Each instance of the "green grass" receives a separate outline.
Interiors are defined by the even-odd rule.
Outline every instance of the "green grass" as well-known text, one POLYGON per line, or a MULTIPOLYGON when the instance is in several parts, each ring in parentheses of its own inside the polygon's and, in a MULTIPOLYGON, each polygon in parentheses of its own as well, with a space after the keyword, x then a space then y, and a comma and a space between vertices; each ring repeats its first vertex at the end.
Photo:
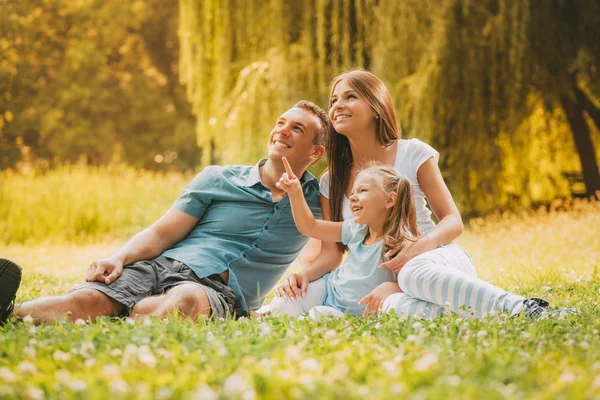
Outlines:
MULTIPOLYGON (((600 281, 598 273, 600 254, 600 203, 578 202, 567 206, 555 204, 567 210, 491 216, 473 221, 458 242, 471 253, 481 277, 507 289, 529 296, 534 294, 547 299, 554 305, 568 305, 578 308, 582 316, 534 321, 497 316, 484 321, 462 319, 449 314, 432 321, 396 317, 330 319, 320 323, 286 318, 192 323, 173 319, 142 321, 103 319, 95 324, 56 323, 37 327, 24 323, 0 327, 0 398, 161 398, 209 399, 214 398, 332 398, 394 398, 577 399, 600 398, 600 281)), ((1 256, 17 260, 24 268, 24 278, 18 301, 63 292, 82 280, 89 262, 110 254, 123 242, 119 239, 84 245, 63 243, 3 246, 1 256)))
POLYGON ((67 166, 39 175, 14 174, 8 171, 0 171, 0 244, 12 244, 19 243, 34 244, 51 241, 56 243, 71 242, 88 242, 108 237, 121 237, 130 235, 143 228, 148 226, 167 210, 180 193, 192 176, 177 173, 167 174, 138 170, 125 166, 96 167, 76 166, 67 166))

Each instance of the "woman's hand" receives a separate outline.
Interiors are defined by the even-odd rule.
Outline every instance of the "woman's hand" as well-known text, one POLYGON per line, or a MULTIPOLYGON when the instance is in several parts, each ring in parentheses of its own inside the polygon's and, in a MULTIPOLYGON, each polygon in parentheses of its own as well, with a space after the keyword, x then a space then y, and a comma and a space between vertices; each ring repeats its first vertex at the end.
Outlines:
POLYGON ((279 297, 288 298, 292 300, 296 300, 298 298, 304 298, 305 295, 308 288, 309 281, 307 275, 303 272, 299 272, 290 274, 280 285, 275 288, 275 295, 279 297))
POLYGON ((418 255, 437 247, 430 236, 422 236, 416 241, 404 240, 399 247, 389 250, 386 254, 388 261, 378 265, 382 268, 388 269, 395 274, 398 274, 404 265, 410 260, 418 255))
POLYGON ((385 282, 374 289, 373 291, 358 302, 359 305, 362 305, 366 304, 366 307, 363 313, 363 318, 369 315, 373 315, 379 312, 384 302, 391 294, 403 292, 402 291, 399 286, 396 282, 385 282))

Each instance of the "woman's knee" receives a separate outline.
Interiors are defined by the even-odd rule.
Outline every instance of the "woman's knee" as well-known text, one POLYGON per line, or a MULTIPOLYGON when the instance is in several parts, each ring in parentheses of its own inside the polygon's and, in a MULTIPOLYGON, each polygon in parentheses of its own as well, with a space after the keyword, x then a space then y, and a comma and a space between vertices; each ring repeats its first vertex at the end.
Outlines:
MULTIPOLYGON (((410 290, 410 283, 414 278, 416 273, 420 270, 427 267, 429 263, 428 259, 417 258, 408 261, 402 268, 398 274, 397 279, 399 285, 402 290, 406 292, 410 290)), ((395 295, 389 296, 391 297, 395 295)))

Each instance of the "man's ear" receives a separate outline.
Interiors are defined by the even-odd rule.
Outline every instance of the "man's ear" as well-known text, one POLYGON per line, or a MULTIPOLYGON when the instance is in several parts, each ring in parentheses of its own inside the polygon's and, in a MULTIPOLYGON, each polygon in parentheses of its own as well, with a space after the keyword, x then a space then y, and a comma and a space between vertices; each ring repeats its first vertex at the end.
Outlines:
POLYGON ((313 147, 310 156, 313 160, 313 162, 317 161, 325 155, 326 151, 325 147, 321 145, 313 145, 313 147))
POLYGON ((398 196, 396 192, 389 192, 387 196, 385 206, 388 210, 392 208, 396 204, 398 196))

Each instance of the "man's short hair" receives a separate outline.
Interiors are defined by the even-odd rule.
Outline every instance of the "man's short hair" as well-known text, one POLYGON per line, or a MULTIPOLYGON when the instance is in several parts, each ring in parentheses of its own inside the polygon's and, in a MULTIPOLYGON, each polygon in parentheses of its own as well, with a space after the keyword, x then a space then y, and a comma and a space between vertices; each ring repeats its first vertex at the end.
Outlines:
POLYGON ((325 146, 326 144, 327 131, 329 122, 328 114, 324 110, 314 103, 310 101, 305 100, 301 100, 294 105, 294 107, 302 108, 311 112, 319 118, 320 122, 320 127, 317 131, 313 140, 313 144, 325 146))

